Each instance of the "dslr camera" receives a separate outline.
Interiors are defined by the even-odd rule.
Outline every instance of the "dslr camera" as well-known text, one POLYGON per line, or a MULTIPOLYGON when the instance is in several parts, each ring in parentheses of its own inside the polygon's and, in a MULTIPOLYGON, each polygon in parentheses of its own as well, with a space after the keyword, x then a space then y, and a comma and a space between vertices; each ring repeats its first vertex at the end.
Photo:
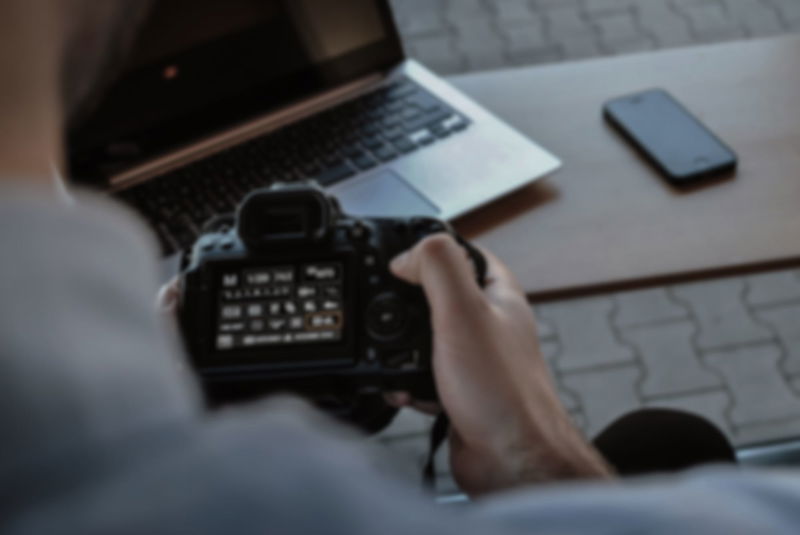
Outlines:
MULTIPOLYGON (((454 233, 446 223, 432 218, 356 218, 343 214, 336 200, 314 185, 278 184, 246 195, 235 215, 210 223, 187 256, 179 308, 180 324, 194 369, 200 377, 208 402, 213 406, 258 397, 270 392, 285 391, 299 393, 341 417, 374 432, 388 423, 396 412, 382 402, 383 391, 406 390, 421 399, 436 399, 431 363, 432 336, 428 305, 422 290, 391 275, 388 265, 392 258, 432 233, 454 233)), ((474 247, 457 237, 475 266, 477 283, 482 285, 486 269, 485 259, 474 247)))

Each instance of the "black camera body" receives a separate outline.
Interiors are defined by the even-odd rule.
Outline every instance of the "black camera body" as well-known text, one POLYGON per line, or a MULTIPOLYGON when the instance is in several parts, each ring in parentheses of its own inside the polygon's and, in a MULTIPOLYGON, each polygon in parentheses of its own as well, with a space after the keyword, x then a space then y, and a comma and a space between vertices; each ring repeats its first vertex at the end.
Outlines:
MULTIPOLYGON (((222 225, 200 237, 191 251, 185 271, 179 308, 180 322, 189 353, 212 405, 280 391, 298 392, 318 401, 333 400, 342 407, 347 401, 392 390, 408 391, 420 399, 436 399, 431 366, 432 337, 428 304, 421 289, 396 278, 389 271, 390 260, 430 234, 453 231, 445 222, 430 218, 355 218, 342 214, 337 201, 315 186, 290 184, 254 191, 245 198, 236 214, 235 225, 222 225)), ((486 270, 485 261, 476 249, 459 239, 475 263, 478 283, 482 283, 486 270)))

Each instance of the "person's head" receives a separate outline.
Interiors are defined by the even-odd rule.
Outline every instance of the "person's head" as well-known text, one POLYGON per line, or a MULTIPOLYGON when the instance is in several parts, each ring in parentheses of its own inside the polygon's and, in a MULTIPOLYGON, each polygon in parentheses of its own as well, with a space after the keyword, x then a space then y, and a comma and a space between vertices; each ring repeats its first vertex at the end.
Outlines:
POLYGON ((68 112, 73 115, 80 109, 91 105, 92 99, 106 86, 131 43, 151 0, 52 0, 65 10, 63 21, 65 31, 62 78, 64 101, 68 112))
POLYGON ((69 122, 88 110, 114 74, 114 67, 119 65, 121 56, 132 40, 152 0, 0 0, 0 166, 3 175, 32 176, 49 176, 55 167, 63 163, 64 131, 69 122))
POLYGON ((0 64, 0 77, 9 70, 16 71, 21 68, 13 62, 35 62, 28 67, 36 69, 38 63, 48 62, 47 69, 56 69, 57 88, 65 116, 70 116, 87 104, 113 75, 114 68, 131 42, 152 0, 3 0, 0 6, 0 29, 0 47, 10 52, 0 64))

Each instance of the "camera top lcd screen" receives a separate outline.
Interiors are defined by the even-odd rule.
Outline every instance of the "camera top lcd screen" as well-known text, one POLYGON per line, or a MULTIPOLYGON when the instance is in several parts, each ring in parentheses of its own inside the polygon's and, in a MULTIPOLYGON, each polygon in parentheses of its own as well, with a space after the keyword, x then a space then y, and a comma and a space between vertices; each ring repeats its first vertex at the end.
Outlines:
POLYGON ((275 266, 225 270, 220 273, 215 345, 216 350, 222 352, 278 346, 339 342, 343 339, 344 309, 342 302, 343 286, 343 265, 337 262, 309 262, 293 266, 275 266))

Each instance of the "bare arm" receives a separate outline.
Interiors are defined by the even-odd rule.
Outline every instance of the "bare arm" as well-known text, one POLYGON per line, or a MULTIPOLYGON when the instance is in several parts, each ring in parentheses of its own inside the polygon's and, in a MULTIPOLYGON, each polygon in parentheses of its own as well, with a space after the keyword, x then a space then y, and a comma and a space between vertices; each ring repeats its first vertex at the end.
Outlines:
MULTIPOLYGON (((451 463, 455 478, 464 490, 475 496, 520 485, 558 480, 611 477, 611 470, 575 427, 559 399, 548 369, 540 353, 533 314, 522 290, 511 272, 493 255, 485 253, 489 261, 489 276, 486 288, 482 290, 475 283, 473 270, 462 248, 447 235, 430 237, 394 261, 392 268, 397 276, 423 287, 431 306, 434 335, 434 366, 439 395, 452 423, 451 444, 451 463)), ((399 396, 399 404, 411 404, 412 400, 399 396)))

